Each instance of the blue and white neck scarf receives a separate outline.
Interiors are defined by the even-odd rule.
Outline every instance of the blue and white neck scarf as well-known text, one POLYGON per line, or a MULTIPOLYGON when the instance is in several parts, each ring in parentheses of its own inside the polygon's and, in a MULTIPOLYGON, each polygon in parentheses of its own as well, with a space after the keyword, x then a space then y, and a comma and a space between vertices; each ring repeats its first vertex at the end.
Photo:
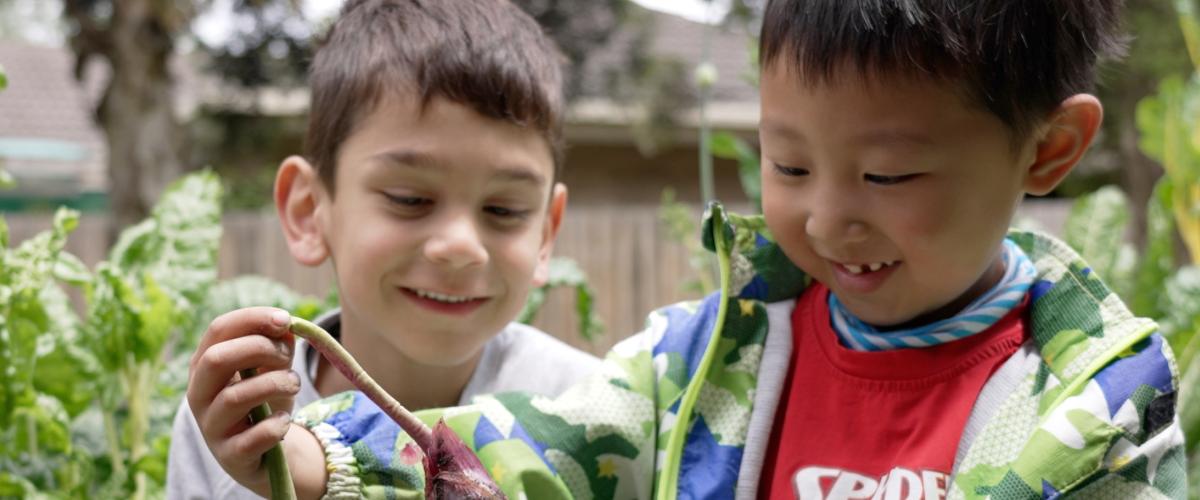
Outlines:
POLYGON ((853 350, 864 351, 880 351, 907 348, 928 347, 957 340, 988 329, 1021 303, 1036 277, 1036 268, 1020 248, 1010 240, 1005 238, 1002 255, 1005 266, 1005 276, 993 287, 954 316, 927 325, 906 329, 882 332, 853 316, 831 292, 828 297, 832 325, 842 345, 853 350))

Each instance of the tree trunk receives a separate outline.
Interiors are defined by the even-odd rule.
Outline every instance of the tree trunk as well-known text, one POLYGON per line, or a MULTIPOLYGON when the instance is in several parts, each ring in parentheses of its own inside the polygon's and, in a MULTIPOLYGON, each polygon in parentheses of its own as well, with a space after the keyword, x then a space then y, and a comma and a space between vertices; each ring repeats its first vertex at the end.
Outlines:
POLYGON ((1123 92, 1117 103, 1120 109, 1111 115, 1119 121, 1109 128, 1117 133, 1116 142, 1120 160, 1121 184, 1131 203, 1131 235, 1135 248, 1143 248, 1146 239, 1147 219, 1147 203, 1152 195, 1155 183, 1163 172, 1161 168, 1155 161, 1143 154, 1138 145, 1139 135, 1136 122, 1136 109, 1140 94, 1132 92, 1123 92))
POLYGON ((114 1, 112 16, 107 30, 103 32, 106 57, 112 68, 111 77, 97 110, 97 120, 105 132, 108 151, 109 188, 114 232, 144 218, 168 183, 182 174, 184 169, 181 156, 182 128, 174 115, 173 104, 173 79, 167 67, 174 48, 172 33, 161 24, 154 11, 153 0, 114 1))

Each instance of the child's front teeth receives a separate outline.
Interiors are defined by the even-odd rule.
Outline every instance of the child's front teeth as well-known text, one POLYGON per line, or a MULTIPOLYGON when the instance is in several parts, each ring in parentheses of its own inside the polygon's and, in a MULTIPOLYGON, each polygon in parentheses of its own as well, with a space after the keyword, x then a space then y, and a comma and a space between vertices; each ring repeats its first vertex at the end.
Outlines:
POLYGON ((431 292, 417 289, 419 290, 414 290, 418 296, 442 302, 453 303, 459 303, 471 300, 471 297, 459 297, 440 294, 435 292, 431 292))
POLYGON ((867 271, 874 272, 894 263, 892 262, 879 262, 866 265, 855 265, 847 264, 843 266, 852 274, 861 274, 867 271))

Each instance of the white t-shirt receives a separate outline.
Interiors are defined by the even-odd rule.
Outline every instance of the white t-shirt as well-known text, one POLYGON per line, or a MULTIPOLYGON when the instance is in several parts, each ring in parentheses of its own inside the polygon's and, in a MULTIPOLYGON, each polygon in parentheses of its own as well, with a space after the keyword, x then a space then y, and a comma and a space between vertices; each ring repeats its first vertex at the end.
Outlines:
MULTIPOLYGON (((600 366, 600 359, 570 346, 532 327, 511 322, 505 329, 486 344, 478 366, 464 389, 459 404, 467 404, 473 396, 510 391, 522 391, 555 397, 600 366)), ((224 472, 209 450, 185 399, 181 403, 174 421, 171 446, 169 451, 166 492, 169 500, 216 499, 257 499, 261 497, 237 483, 224 472)), ((293 368, 301 377, 301 387, 295 398, 295 411, 321 398, 314 386, 318 353, 302 339, 297 339, 293 368)), ((335 336, 340 328, 340 315, 335 311, 316 321, 321 326, 335 336)))

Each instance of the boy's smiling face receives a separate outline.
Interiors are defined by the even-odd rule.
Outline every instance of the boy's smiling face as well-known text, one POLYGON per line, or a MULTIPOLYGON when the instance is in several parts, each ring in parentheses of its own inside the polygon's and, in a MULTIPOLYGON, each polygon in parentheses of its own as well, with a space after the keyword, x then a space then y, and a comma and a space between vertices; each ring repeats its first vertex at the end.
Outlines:
POLYGON ((388 97, 362 120, 339 149, 334 196, 320 195, 314 218, 336 269, 343 308, 343 328, 352 328, 385 343, 412 362, 447 367, 471 361, 483 344, 517 316, 531 287, 545 281, 547 261, 566 197, 563 186, 554 186, 554 163, 548 143, 536 130, 488 118, 463 105, 436 96, 422 109, 414 97, 388 97))
POLYGON ((950 316, 998 281, 1004 271, 998 259, 1001 242, 1023 193, 1030 189, 1030 170, 1041 153, 1037 141, 1029 140, 1014 148, 1008 128, 995 116, 967 103, 961 92, 946 84, 895 77, 864 80, 854 68, 837 70, 831 80, 807 86, 789 64, 781 60, 765 68, 761 77, 763 209, 770 229, 789 259, 827 287, 861 320, 879 326, 895 326, 913 322, 922 323, 950 316))

